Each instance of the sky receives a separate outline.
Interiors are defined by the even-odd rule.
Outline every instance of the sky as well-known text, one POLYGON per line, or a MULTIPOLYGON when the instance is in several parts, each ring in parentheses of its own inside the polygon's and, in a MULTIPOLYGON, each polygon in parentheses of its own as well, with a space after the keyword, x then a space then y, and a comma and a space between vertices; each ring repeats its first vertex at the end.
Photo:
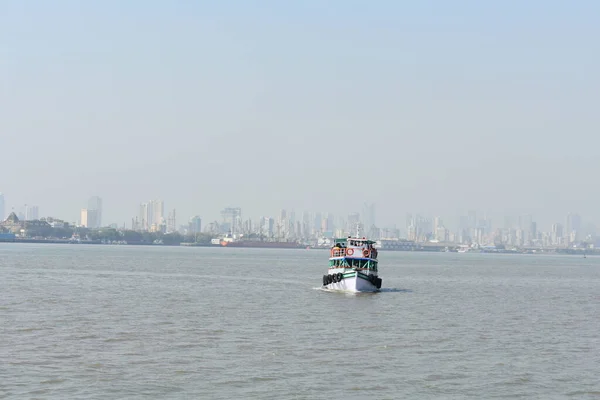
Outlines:
POLYGON ((91 195, 104 198, 103 222, 130 223, 141 202, 163 198, 167 209, 177 208, 180 224, 193 215, 200 215, 206 223, 218 219, 221 208, 241 206, 245 217, 276 216, 280 209, 327 211, 340 215, 362 210, 363 202, 376 203, 377 225, 403 224, 407 211, 451 219, 472 209, 499 219, 504 215, 529 213, 541 224, 561 223, 570 210, 600 225, 599 189, 596 183, 599 156, 600 44, 600 2, 543 0, 490 2, 474 1, 314 0, 266 1, 35 1, 5 0, 0 3, 0 188, 8 208, 37 203, 41 214, 75 221, 91 195))

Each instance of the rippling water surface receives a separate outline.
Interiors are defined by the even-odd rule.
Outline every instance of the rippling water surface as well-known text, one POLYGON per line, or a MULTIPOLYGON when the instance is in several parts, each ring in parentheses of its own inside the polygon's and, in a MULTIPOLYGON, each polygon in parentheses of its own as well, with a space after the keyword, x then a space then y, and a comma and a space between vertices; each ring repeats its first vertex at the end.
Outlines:
POLYGON ((383 291, 375 294, 349 295, 318 290, 329 253, 317 250, 283 250, 0 244, 0 398, 78 398, 335 399, 466 398, 600 398, 600 258, 589 257, 380 252, 383 291))

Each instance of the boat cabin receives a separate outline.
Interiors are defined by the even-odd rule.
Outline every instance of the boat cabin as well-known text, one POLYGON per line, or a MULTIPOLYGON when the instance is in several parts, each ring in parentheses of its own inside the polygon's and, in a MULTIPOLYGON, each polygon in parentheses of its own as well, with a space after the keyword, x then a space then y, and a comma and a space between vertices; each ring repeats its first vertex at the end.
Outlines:
POLYGON ((368 259, 346 258, 334 258, 329 260, 329 268, 350 268, 354 269, 361 270, 377 271, 378 260, 368 259))
POLYGON ((357 248, 355 247, 361 248, 374 249, 375 241, 364 238, 355 238, 350 237, 346 238, 335 238, 333 248, 337 247, 340 248, 350 248, 348 247, 357 248))
POLYGON ((377 251, 374 246, 377 242, 364 238, 353 238, 349 237, 347 238, 339 239, 335 239, 334 245, 332 247, 332 252, 336 250, 339 254, 343 253, 350 256, 356 254, 356 256, 360 256, 360 254, 367 254, 376 253, 377 251))
POLYGON ((364 238, 355 238, 349 237, 347 238, 335 239, 334 244, 331 249, 330 268, 349 268, 373 270, 377 271, 377 251, 373 245, 377 242, 364 238))

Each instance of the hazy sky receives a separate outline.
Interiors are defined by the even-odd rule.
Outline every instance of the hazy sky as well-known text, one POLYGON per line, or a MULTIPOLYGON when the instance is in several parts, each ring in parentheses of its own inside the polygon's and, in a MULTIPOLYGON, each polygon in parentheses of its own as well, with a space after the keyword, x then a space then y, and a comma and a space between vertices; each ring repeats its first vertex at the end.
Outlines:
POLYGON ((191 215, 200 214, 206 222, 216 219, 224 206, 242 206, 245 216, 275 215, 280 208, 330 211, 340 214, 361 210, 365 201, 377 203, 377 223, 404 223, 406 211, 453 218, 471 208, 497 215, 529 212, 541 223, 561 222, 568 211, 578 211, 585 219, 600 222, 598 173, 600 150, 598 105, 600 93, 600 1, 351 1, 347 0, 243 1, 40 1, 2 0, 0 6, 0 191, 5 193, 8 208, 37 203, 41 213, 74 221, 92 194, 104 199, 104 222, 128 223, 142 201, 163 198, 168 209, 177 208, 180 224, 191 215))

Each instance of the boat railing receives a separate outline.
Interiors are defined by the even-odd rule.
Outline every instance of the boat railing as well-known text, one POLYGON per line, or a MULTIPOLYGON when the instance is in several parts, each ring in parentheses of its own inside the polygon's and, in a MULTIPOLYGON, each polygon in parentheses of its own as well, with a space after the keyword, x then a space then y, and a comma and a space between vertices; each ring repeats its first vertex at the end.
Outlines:
POLYGON ((342 257, 346 255, 346 248, 333 248, 331 251, 331 256, 334 257, 342 257))
POLYGON ((360 257, 361 256, 368 258, 376 259, 378 254, 377 249, 345 248, 341 248, 335 247, 331 249, 331 257, 343 257, 347 255, 350 256, 360 257))

